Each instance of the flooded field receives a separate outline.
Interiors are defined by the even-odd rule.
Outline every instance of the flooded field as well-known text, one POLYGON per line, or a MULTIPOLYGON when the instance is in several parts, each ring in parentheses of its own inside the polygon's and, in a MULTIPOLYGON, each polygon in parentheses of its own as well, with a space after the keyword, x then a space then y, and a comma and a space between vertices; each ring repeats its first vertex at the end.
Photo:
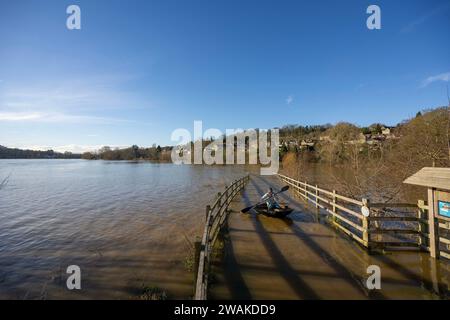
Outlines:
MULTIPOLYGON (((0 180, 9 175, 8 183, 0 191, 0 299, 139 299, 144 287, 161 289, 170 298, 191 298, 193 293, 193 273, 188 271, 193 261, 189 259, 190 243, 202 234, 204 223, 204 208, 226 184, 254 169, 248 167, 228 166, 181 166, 143 162, 118 162, 71 160, 1 160, 0 165, 0 180), (70 291, 66 287, 66 268, 70 265, 80 265, 82 276, 82 289, 70 291)), ((433 262, 426 253, 390 253, 386 255, 369 255, 355 243, 338 233, 315 215, 314 210, 284 193, 281 198, 295 208, 294 213, 284 220, 260 216, 240 214, 239 210, 257 201, 269 186, 280 188, 280 183, 276 177, 262 177, 255 174, 244 193, 232 203, 233 212, 229 222, 229 240, 225 244, 224 256, 221 263, 215 262, 211 298, 300 299, 347 299, 388 298, 432 299, 446 297, 450 281, 448 264, 433 262), (367 265, 380 265, 383 274, 382 291, 369 293, 364 286, 367 265)), ((327 175, 317 170, 318 175, 325 184, 327 175)))
POLYGON ((166 291, 169 298, 188 298, 192 295, 193 274, 187 271, 185 260, 189 250, 187 238, 191 241, 202 232, 204 220, 204 208, 227 183, 243 175, 245 171, 243 167, 181 166, 143 162, 119 162, 68 160, 0 160, 0 179, 10 175, 8 183, 0 192, 0 299, 138 299, 143 286, 160 288, 166 291), (66 267, 73 264, 80 266, 82 275, 82 290, 66 290, 66 267))

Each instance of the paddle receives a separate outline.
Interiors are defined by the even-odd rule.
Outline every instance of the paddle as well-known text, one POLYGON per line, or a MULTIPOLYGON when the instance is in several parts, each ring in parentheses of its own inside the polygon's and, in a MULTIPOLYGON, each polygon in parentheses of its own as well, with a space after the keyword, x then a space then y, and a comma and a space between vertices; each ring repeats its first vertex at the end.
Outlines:
MULTIPOLYGON (((265 201, 261 202, 260 202, 256 204, 245 208, 240 211, 243 213, 245 213, 249 211, 253 208, 259 205, 264 203, 265 201)), ((283 192, 287 191, 289 188, 288 184, 287 186, 285 186, 278 192, 273 195, 276 195, 283 192)))

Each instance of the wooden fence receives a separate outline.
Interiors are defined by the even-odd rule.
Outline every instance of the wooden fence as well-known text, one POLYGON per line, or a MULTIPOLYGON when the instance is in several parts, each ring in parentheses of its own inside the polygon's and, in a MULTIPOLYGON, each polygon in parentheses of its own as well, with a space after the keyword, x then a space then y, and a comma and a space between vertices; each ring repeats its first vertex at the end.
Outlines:
POLYGON ((230 186, 226 187, 223 193, 218 193, 217 199, 212 206, 206 206, 206 221, 204 230, 199 250, 198 259, 197 274, 195 292, 195 300, 207 300, 208 273, 210 268, 210 263, 211 253, 218 235, 227 217, 228 207, 233 199, 245 186, 250 179, 248 175, 233 182, 230 186))
POLYGON ((439 238, 438 245, 437 247, 439 251, 439 256, 448 259, 450 259, 450 222, 439 219, 438 218, 438 222, 439 232, 438 230, 439 238))
MULTIPOLYGON (((316 185, 309 184, 305 181, 299 181, 278 173, 281 180, 291 186, 295 194, 306 201, 314 204, 316 208, 324 210, 331 218, 331 224, 368 249, 389 249, 410 247, 429 252, 428 205, 420 199, 417 204, 399 203, 371 203, 369 199, 356 200, 339 194, 335 191, 324 190, 316 185), (362 210, 366 210, 370 215, 366 217, 362 214, 362 210)), ((448 235, 439 239, 441 243, 445 245, 450 251, 450 243, 448 235)), ((441 256, 448 259, 450 256, 447 250, 441 250, 441 256)), ((439 223, 440 228, 450 229, 449 223, 439 223)))

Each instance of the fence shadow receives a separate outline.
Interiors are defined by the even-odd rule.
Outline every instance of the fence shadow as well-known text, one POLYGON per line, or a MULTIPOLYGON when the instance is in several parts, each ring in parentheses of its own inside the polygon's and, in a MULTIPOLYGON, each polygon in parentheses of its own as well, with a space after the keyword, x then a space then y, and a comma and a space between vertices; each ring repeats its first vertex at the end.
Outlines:
MULTIPOLYGON (((379 291, 369 290, 363 287, 362 283, 364 279, 360 276, 353 273, 326 251, 303 230, 299 225, 294 223, 295 224, 288 225, 296 236, 314 252, 328 265, 336 272, 336 276, 346 280, 349 285, 350 285, 360 292, 368 297, 378 299, 386 299, 379 291)), ((269 187, 276 188, 277 186, 260 176, 251 180, 252 185, 262 194, 262 190, 254 180, 254 179, 258 179, 269 187)), ((298 202, 290 198, 289 196, 282 194, 282 197, 299 207, 303 207, 298 202)))

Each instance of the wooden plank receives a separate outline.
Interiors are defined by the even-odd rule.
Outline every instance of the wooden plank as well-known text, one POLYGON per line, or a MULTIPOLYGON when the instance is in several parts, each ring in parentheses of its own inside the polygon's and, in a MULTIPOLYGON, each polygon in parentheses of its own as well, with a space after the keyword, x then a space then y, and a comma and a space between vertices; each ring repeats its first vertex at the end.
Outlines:
POLYGON ((338 204, 335 204, 335 206, 339 209, 348 213, 360 219, 364 218, 363 217, 363 215, 352 210, 342 206, 338 204))
POLYGON ((446 238, 440 237, 439 236, 439 241, 442 243, 449 245, 450 245, 450 240, 446 238))
POLYGON ((333 225, 340 229, 343 232, 349 236, 353 239, 360 243, 364 246, 367 246, 367 244, 358 236, 349 230, 347 229, 343 226, 336 222, 333 222, 333 225))
POLYGON ((355 204, 359 206, 362 206, 362 201, 357 200, 343 196, 343 195, 336 194, 336 196, 337 198, 345 201, 348 202, 355 204))
POLYGON ((370 229, 370 231, 369 232, 373 234, 420 234, 420 232, 416 230, 400 229, 370 229))
POLYGON ((448 223, 439 223, 439 227, 445 229, 450 230, 450 224, 448 223))
POLYGON ((450 259, 450 254, 443 251, 440 251, 440 256, 446 258, 446 259, 450 259))
POLYGON ((330 212, 329 213, 342 221, 343 221, 349 225, 362 232, 364 231, 363 227, 362 227, 347 219, 327 208, 324 209, 328 212, 330 212))
POLYGON ((417 247, 419 246, 418 243, 408 242, 392 242, 374 241, 370 241, 370 244, 378 247, 380 246, 399 247, 417 247))
POLYGON ((418 206, 417 204, 405 203, 371 203, 370 206, 372 208, 418 208, 418 206))
POLYGON ((370 215, 369 220, 374 221, 408 221, 417 222, 420 220, 416 217, 408 217, 390 216, 371 216, 370 215))

